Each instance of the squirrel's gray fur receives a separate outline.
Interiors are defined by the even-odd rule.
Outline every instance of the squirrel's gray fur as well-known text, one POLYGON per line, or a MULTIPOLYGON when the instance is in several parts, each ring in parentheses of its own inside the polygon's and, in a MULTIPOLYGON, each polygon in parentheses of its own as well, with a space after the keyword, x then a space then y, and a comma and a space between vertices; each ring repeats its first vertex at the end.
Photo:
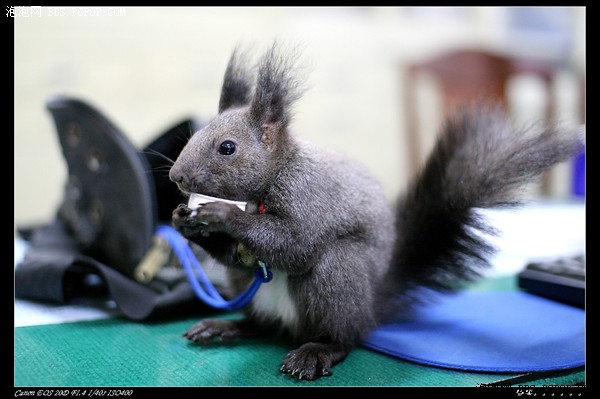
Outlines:
POLYGON ((185 204, 173 211, 173 225, 189 240, 199 245, 226 267, 231 284, 239 294, 254 279, 254 269, 240 260, 240 245, 272 268, 274 280, 263 285, 245 311, 248 316, 241 320, 205 319, 185 332, 184 337, 205 344, 215 337, 224 339, 271 332, 284 334, 300 345, 283 359, 282 372, 309 380, 330 374, 331 366, 343 360, 373 327, 411 309, 423 288, 450 292, 458 282, 473 280, 493 249, 475 230, 490 231, 475 209, 518 204, 520 190, 548 168, 575 155, 581 146, 581 137, 576 131, 547 127, 526 131, 514 129, 500 110, 480 105, 449 117, 424 167, 395 206, 388 202, 377 180, 362 166, 348 157, 301 141, 289 131, 293 103, 302 95, 301 84, 295 77, 294 56, 288 56, 276 42, 261 59, 254 82, 244 59, 234 50, 225 74, 217 117, 193 135, 170 170, 170 176, 184 194, 197 193, 251 203, 246 213, 230 203, 216 202, 203 205, 195 216, 185 204), (259 203, 266 212, 256 212, 259 203))

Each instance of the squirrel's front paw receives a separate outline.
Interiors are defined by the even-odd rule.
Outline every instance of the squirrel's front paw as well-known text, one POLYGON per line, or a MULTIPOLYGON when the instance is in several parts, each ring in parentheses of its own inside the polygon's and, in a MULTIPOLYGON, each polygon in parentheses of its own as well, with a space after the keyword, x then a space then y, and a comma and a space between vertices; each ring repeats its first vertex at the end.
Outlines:
POLYGON ((208 236, 207 224, 198 219, 198 215, 193 215, 193 210, 189 208, 186 204, 181 204, 172 212, 172 221, 173 227, 181 233, 185 237, 189 239, 195 236, 208 236))
POLYGON ((209 226, 208 227, 209 231, 222 231, 227 223, 232 219, 237 212, 243 212, 237 206, 222 202, 211 202, 203 205, 199 208, 196 216, 197 220, 209 226))
POLYGON ((172 216, 173 220, 178 219, 184 218, 191 215, 192 213, 192 209, 190 209, 186 204, 180 203, 177 208, 175 208, 172 214, 172 216))
POLYGON ((190 226, 196 226, 199 222, 192 216, 193 210, 189 208, 186 204, 179 204, 177 208, 173 211, 172 216, 172 222, 175 227, 190 226))

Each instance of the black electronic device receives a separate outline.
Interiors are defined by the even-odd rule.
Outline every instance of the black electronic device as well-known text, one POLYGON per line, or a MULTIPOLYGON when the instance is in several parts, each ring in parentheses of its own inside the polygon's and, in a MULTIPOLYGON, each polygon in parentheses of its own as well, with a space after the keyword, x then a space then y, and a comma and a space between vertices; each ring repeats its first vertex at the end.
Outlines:
POLYGON ((537 262, 532 262, 526 265, 525 269, 518 274, 518 286, 527 292, 581 308, 585 308, 585 259, 583 255, 563 257, 537 262))

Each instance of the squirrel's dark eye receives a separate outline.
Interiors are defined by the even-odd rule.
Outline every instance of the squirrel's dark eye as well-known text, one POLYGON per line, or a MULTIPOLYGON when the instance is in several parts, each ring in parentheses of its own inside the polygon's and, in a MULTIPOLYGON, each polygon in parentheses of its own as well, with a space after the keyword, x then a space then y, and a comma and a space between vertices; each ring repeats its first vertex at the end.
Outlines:
POLYGON ((236 148, 236 145, 233 141, 227 140, 223 142, 220 145, 218 152, 223 155, 231 155, 235 152, 236 148))

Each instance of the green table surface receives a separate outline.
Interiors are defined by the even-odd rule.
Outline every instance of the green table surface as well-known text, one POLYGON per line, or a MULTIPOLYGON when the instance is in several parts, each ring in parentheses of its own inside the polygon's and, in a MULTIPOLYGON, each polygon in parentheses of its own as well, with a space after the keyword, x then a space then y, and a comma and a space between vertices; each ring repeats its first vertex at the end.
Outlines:
MULTIPOLYGON (((362 347, 357 348, 340 364, 334 367, 331 376, 312 381, 300 381, 280 372, 279 368, 286 353, 293 348, 285 342, 267 338, 255 339, 241 339, 232 343, 200 346, 183 338, 182 333, 191 325, 197 322, 198 318, 183 318, 149 322, 135 322, 124 318, 115 317, 99 320, 14 328, 14 387, 138 387, 407 387, 481 387, 488 384, 519 386, 534 384, 543 385, 568 385, 585 384, 585 367, 553 373, 503 374, 466 372, 426 366, 405 361, 362 347)), ((510 276, 484 280, 469 288, 479 290, 516 290, 516 277, 510 276)), ((228 313, 217 317, 239 317, 239 313, 228 313)))

